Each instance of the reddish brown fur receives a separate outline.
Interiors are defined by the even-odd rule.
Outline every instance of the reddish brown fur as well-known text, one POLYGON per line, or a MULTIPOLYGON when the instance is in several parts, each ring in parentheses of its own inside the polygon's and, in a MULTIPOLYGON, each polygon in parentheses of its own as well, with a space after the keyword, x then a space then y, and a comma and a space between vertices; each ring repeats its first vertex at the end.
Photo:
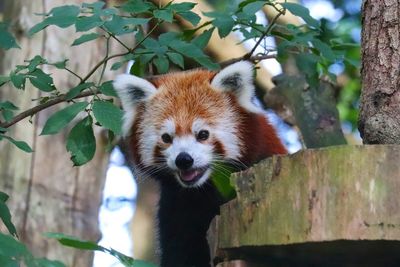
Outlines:
POLYGON ((168 118, 173 118, 176 126, 176 135, 182 135, 191 133, 191 127, 194 120, 200 118, 205 120, 212 125, 220 113, 224 112, 224 108, 226 104, 226 100, 221 97, 221 93, 217 92, 211 88, 209 81, 215 73, 203 70, 197 70, 195 71, 175 73, 162 76, 154 82, 160 91, 151 101, 150 106, 154 103, 158 106, 150 111, 157 113, 154 116, 160 124, 168 118))
MULTIPOLYGON (((240 145, 242 155, 240 159, 244 164, 249 165, 274 154, 286 154, 287 152, 278 137, 274 129, 269 123, 264 114, 254 113, 248 111, 239 105, 234 95, 231 94, 227 97, 221 96, 226 93, 218 92, 212 89, 209 81, 215 76, 214 72, 203 70, 173 73, 161 76, 152 81, 160 91, 152 98, 146 106, 146 110, 143 110, 143 106, 139 107, 138 112, 132 130, 131 141, 131 146, 134 156, 136 164, 140 163, 141 157, 138 152, 139 133, 138 128, 140 122, 143 116, 144 112, 150 114, 155 120, 156 127, 160 128, 165 119, 173 118, 176 128, 176 135, 183 135, 191 133, 191 127, 194 120, 199 118, 203 119, 211 126, 217 121, 220 115, 225 112, 227 107, 233 108, 237 116, 239 127, 238 136, 242 143, 240 145)), ((210 140, 214 145, 214 150, 216 154, 224 155, 225 151, 222 143, 217 140, 210 140)), ((154 149, 154 157, 161 157, 160 146, 154 149)))
POLYGON ((242 118, 243 118, 242 123, 243 127, 240 127, 241 129, 242 140, 245 140, 245 147, 240 160, 247 165, 260 161, 260 160, 275 154, 286 154, 287 152, 286 148, 283 145, 277 135, 274 128, 269 124, 265 115, 247 112, 245 110, 241 110, 242 118))

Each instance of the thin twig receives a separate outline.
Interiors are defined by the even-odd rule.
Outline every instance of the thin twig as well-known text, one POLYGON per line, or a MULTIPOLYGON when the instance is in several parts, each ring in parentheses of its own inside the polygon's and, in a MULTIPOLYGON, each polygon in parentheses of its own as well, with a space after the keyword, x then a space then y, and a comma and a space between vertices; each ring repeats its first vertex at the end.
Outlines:
MULTIPOLYGON (((108 34, 109 34, 109 36, 115 40, 120 44, 126 49, 129 51, 130 51, 130 48, 125 44, 117 37, 112 33, 107 30, 103 27, 99 27, 108 34)), ((108 38, 107 39, 108 41, 108 38)))
MULTIPOLYGON (((13 117, 11 121, 5 122, 0 122, 0 127, 7 128, 15 124, 23 119, 34 115, 42 110, 57 104, 68 101, 65 94, 63 94, 44 103, 22 112, 14 117, 13 117)), ((73 76, 77 76, 81 80, 80 82, 81 84, 87 81, 93 74, 96 70, 104 64, 103 71, 106 64, 110 59, 127 55, 134 52, 138 48, 156 29, 163 21, 159 21, 143 38, 141 41, 140 41, 132 48, 128 52, 116 54, 109 56, 107 52, 106 56, 94 66, 84 78, 82 78, 76 74, 73 76)), ((96 95, 102 93, 98 90, 90 90, 82 93, 72 99, 76 99, 84 97, 96 95)), ((69 71, 73 74, 75 73, 69 71)))
MULTIPOLYGON (((103 68, 102 68, 100 76, 98 83, 98 86, 100 86, 102 79, 104 75, 107 64, 107 60, 106 62, 104 62, 103 68)), ((107 38, 106 45, 106 57, 110 56, 109 55, 109 50, 110 38, 107 38)))
POLYGON ((131 50, 130 48, 130 53, 134 52, 149 36, 150 38, 150 36, 159 26, 163 21, 161 20, 162 21, 158 21, 156 25, 144 36, 142 40, 141 40, 137 43, 135 45, 131 50))
MULTIPOLYGON (((17 115, 10 121, 1 123, 0 127, 5 128, 7 128, 15 124, 23 119, 34 115, 42 110, 43 110, 52 106, 63 102, 67 102, 66 94, 64 94, 59 96, 44 103, 27 110, 17 115)), ((98 90, 94 90, 92 91, 88 91, 80 93, 79 95, 73 98, 73 99, 77 99, 89 96, 100 93, 100 91, 98 90)))
POLYGON ((64 69, 68 72, 72 74, 73 76, 77 77, 80 81, 82 84, 83 78, 68 68, 66 66, 64 69))
POLYGON ((124 52, 126 53, 122 53, 116 54, 106 57, 93 67, 91 71, 83 78, 81 83, 83 83, 89 79, 94 72, 106 62, 113 58, 124 56, 129 54, 131 52, 124 52))
POLYGON ((224 67, 237 62, 240 61, 245 60, 249 61, 253 63, 257 63, 260 61, 268 59, 276 58, 276 54, 261 54, 249 57, 247 57, 247 53, 246 55, 236 58, 221 62, 218 64, 222 67, 224 67))
POLYGON ((277 14, 269 24, 267 28, 263 34, 260 37, 252 49, 246 56, 246 57, 250 58, 254 53, 257 48, 266 36, 269 34, 276 22, 279 17, 284 14, 285 10, 286 9, 279 10, 277 14))
POLYGON ((81 83, 83 83, 89 79, 97 69, 107 62, 112 58, 124 56, 132 53, 151 35, 162 22, 163 21, 159 21, 146 35, 143 39, 136 44, 135 45, 133 48, 129 49, 129 51, 128 52, 116 54, 109 56, 104 57, 99 63, 95 65, 91 71, 82 79, 81 83))

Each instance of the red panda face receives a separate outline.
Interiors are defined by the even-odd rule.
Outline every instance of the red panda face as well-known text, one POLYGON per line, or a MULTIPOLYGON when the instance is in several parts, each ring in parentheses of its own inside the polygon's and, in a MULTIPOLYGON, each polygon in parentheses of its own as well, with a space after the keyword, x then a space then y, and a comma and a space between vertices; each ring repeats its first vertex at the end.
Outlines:
POLYGON ((218 73, 201 70, 173 73, 162 76, 151 82, 131 75, 121 75, 114 81, 114 86, 122 102, 125 113, 123 134, 131 141, 135 163, 138 167, 147 168, 163 169, 173 173, 179 183, 184 187, 195 187, 200 186, 206 182, 212 173, 216 164, 221 162, 241 160, 245 155, 245 151, 248 147, 245 142, 246 120, 249 114, 262 114, 261 110, 252 103, 252 98, 254 94, 253 77, 253 65, 247 62, 239 62, 229 66, 218 73))

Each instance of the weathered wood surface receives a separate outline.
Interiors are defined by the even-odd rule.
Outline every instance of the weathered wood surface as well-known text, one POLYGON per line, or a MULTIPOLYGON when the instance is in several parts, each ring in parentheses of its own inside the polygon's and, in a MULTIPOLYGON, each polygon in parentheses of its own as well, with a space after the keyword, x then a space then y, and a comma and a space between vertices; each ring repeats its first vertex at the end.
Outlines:
POLYGON ((218 248, 217 256, 227 259, 240 258, 266 264, 262 266, 283 266, 277 263, 300 265, 305 264, 332 264, 337 267, 343 264, 366 264, 370 266, 390 265, 400 261, 400 188, 400 146, 392 145, 376 145, 372 146, 341 146, 302 151, 293 155, 282 157, 273 157, 257 164, 252 168, 233 176, 232 180, 238 192, 237 198, 221 207, 221 214, 216 220, 216 228, 218 239, 214 245, 218 248))

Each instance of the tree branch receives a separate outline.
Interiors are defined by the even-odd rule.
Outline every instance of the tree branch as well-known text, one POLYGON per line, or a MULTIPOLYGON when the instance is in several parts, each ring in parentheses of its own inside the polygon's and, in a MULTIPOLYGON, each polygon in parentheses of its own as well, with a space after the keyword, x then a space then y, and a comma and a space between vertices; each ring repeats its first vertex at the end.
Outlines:
POLYGON ((267 28, 263 34, 260 37, 252 49, 245 57, 246 57, 250 58, 254 53, 257 48, 265 37, 269 34, 272 28, 275 24, 279 17, 285 13, 285 9, 281 9, 283 10, 279 10, 277 14, 269 24, 267 28))
MULTIPOLYGON (((44 103, 22 112, 14 117, 11 121, 5 122, 0 123, 0 127, 5 128, 7 128, 15 124, 25 118, 32 116, 41 111, 54 105, 64 102, 70 101, 66 99, 66 94, 64 94, 59 96, 44 103)), ((92 91, 88 91, 80 93, 79 95, 72 99, 77 99, 89 96, 100 93, 100 91, 98 90, 94 90, 92 91)))
MULTIPOLYGON (((66 99, 66 95, 63 94, 44 103, 22 112, 14 117, 11 121, 7 122, 0 122, 0 127, 7 128, 15 124, 25 118, 32 116, 41 111, 54 105, 64 102, 71 101, 66 99)), ((221 67, 226 66, 242 60, 247 60, 256 63, 262 60, 273 58, 276 58, 276 55, 261 54, 263 55, 258 55, 250 57, 251 58, 246 58, 246 55, 242 57, 237 58, 226 61, 220 63, 221 67)), ((94 95, 102 93, 98 90, 92 90, 86 91, 81 93, 73 99, 77 99, 94 95)), ((119 56, 123 55, 128 53, 121 53, 123 54, 118 54, 107 57, 100 62, 100 63, 95 66, 100 66, 110 59, 119 56)), ((83 81, 87 80, 86 76, 83 81)))
POLYGON ((245 55, 241 57, 232 59, 219 63, 221 67, 224 67, 237 62, 240 61, 245 60, 249 61, 253 63, 257 63, 263 60, 269 59, 276 58, 276 54, 261 54, 253 56, 248 57, 248 54, 245 55))

